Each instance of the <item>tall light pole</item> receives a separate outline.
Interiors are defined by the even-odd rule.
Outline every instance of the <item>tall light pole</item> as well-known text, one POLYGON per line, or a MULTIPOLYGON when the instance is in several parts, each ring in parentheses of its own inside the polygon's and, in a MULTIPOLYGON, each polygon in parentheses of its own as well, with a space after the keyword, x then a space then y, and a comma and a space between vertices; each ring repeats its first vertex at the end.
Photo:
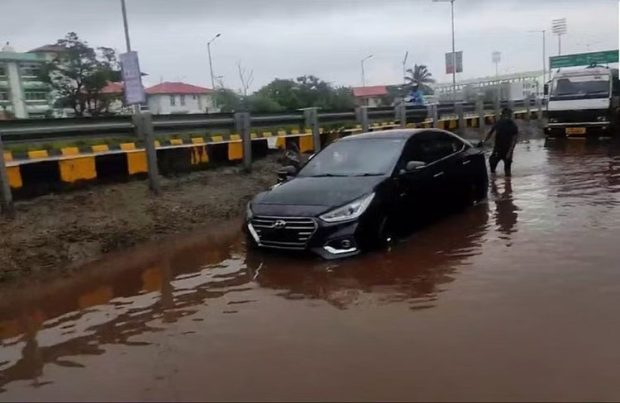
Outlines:
POLYGON ((210 75, 212 87, 212 89, 215 89, 215 84, 213 68, 212 62, 211 49, 211 45, 215 40, 221 36, 221 33, 219 33, 213 38, 207 42, 208 54, 210 70, 210 75))
MULTIPOLYGON (((125 0, 121 0, 122 15, 124 27, 124 31, 126 46, 126 50, 127 52, 131 52, 131 46, 128 26, 128 22, 126 8, 125 0)), ((139 114, 140 112, 140 107, 137 103, 133 105, 134 114, 139 114)))
POLYGON ((495 65, 496 77, 497 78, 499 74, 498 69, 498 65, 501 60, 501 52, 497 51, 493 51, 495 52, 492 52, 492 60, 495 65))
POLYGON ((558 36, 558 55, 561 55, 561 36, 565 34, 566 34, 567 30, 566 18, 562 18, 558 19, 552 20, 552 32, 558 36))
POLYGON ((403 83, 406 84, 406 64, 408 56, 408 51, 406 51, 404 58, 402 62, 403 72, 403 83))
POLYGON ((361 72, 362 86, 364 87, 366 86, 365 75, 364 65, 365 61, 373 57, 373 55, 371 54, 362 59, 361 60, 361 72))
POLYGON ((542 56, 543 76, 543 85, 546 81, 546 30, 531 30, 527 32, 534 33, 542 33, 542 56))
POLYGON ((451 2, 451 18, 452 52, 452 65, 453 91, 456 91, 456 68, 457 70, 456 64, 455 41, 454 18, 454 0, 433 0, 433 2, 451 2))
MULTIPOLYGON (((154 140, 153 138, 152 119, 150 112, 141 115, 140 105, 134 102, 133 106, 134 122, 138 136, 144 136, 144 147, 146 152, 148 177, 149 181, 149 186, 152 192, 157 196, 161 191, 158 176, 157 158, 154 140)), ((128 23, 125 0, 121 0, 121 5, 127 53, 131 52, 131 45, 128 27, 128 23)), ((123 76, 125 96, 128 98, 128 85, 123 76)), ((142 74, 139 70, 137 75, 141 76, 142 74)), ((137 54, 136 61, 137 63, 137 54)))

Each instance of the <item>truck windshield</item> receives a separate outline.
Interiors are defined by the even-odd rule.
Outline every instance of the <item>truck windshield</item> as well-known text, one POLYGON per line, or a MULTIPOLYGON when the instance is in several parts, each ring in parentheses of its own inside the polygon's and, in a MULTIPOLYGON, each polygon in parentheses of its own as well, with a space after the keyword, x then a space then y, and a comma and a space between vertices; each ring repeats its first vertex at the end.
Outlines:
POLYGON ((401 139, 360 139, 340 141, 332 144, 312 159, 308 163, 300 172, 298 176, 303 177, 357 176, 381 176, 390 174, 400 156, 405 140, 401 139))
POLYGON ((583 76, 565 77, 559 78, 554 81, 554 88, 551 96, 561 97, 570 96, 584 96, 595 95, 605 97, 609 95, 610 85, 609 77, 600 75, 589 75, 587 76, 583 76))

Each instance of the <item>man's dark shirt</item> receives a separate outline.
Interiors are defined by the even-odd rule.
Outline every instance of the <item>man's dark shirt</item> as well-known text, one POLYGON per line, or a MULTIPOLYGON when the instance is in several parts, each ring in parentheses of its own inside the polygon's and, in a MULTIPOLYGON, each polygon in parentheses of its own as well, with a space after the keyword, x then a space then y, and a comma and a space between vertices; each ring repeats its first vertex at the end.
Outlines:
POLYGON ((495 136, 494 149, 497 153, 504 154, 508 152, 512 146, 518 133, 518 129, 516 125, 512 119, 506 118, 500 118, 495 124, 492 131, 495 131, 495 136))

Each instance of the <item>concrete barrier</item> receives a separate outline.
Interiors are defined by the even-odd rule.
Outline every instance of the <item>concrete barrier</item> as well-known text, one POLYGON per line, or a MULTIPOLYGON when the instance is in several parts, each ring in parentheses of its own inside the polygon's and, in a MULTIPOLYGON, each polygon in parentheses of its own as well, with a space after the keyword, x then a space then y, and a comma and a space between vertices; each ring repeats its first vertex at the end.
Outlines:
MULTIPOLYGON (((112 146, 104 144, 85 147, 68 147, 57 150, 31 150, 25 153, 4 152, 10 188, 16 197, 26 197, 78 187, 84 184, 96 182, 111 182, 124 181, 133 178, 145 178, 147 174, 147 162, 145 150, 134 143, 130 142, 112 146)), ((155 141, 159 171, 164 175, 170 175, 204 169, 213 166, 238 163, 243 160, 243 145, 240 135, 234 133, 229 135, 193 136, 188 140, 178 139, 170 139, 164 142, 155 141)), ((295 130, 288 132, 279 129, 274 136, 273 132, 250 133, 252 142, 251 153, 256 158, 264 157, 272 148, 281 150, 293 142, 303 154, 315 151, 312 132, 295 130)), ((341 137, 361 133, 361 125, 341 130, 320 130, 322 144, 327 144, 341 137)), ((459 117, 455 116, 447 119, 441 119, 436 122, 438 128, 453 131, 459 130, 459 117)), ((370 123, 370 131, 398 129, 399 125, 392 121, 370 123)), ((468 115, 462 120, 467 128, 478 128, 479 120, 478 115, 468 115)), ((407 124, 407 128, 433 128, 433 121, 428 119, 422 122, 407 124)), ((489 125, 495 123, 495 116, 488 113, 485 117, 485 123, 489 125)), ((527 112, 518 111, 514 114, 517 119, 527 119, 527 112)), ((530 117, 536 114, 533 110, 530 117)))

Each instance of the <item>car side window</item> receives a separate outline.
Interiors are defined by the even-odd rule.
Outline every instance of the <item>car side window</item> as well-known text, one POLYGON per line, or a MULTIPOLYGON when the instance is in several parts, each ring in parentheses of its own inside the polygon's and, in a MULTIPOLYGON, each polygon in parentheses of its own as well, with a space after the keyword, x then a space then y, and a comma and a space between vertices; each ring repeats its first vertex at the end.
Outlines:
POLYGON ((461 150, 464 146, 464 144, 456 138, 446 133, 438 132, 426 132, 415 135, 411 142, 412 143, 410 148, 408 148, 410 160, 422 161, 428 164, 446 157, 461 150))

